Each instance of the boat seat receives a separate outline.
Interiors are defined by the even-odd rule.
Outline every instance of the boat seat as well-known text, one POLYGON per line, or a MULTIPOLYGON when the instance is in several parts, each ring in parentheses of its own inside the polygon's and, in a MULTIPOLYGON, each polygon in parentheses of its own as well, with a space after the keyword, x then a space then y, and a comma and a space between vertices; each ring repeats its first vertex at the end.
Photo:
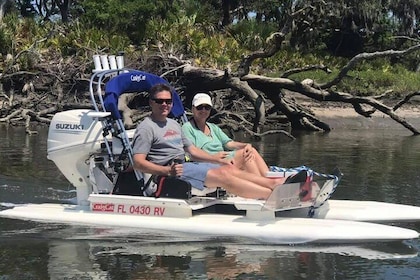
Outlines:
POLYGON ((192 188, 190 183, 186 181, 180 179, 176 177, 158 176, 156 177, 157 189, 154 195, 157 199, 159 197, 174 198, 183 199, 187 199, 191 198, 191 190, 192 188))
MULTIPOLYGON (((204 190, 200 190, 193 188, 189 182, 183 180, 176 177, 160 176, 155 176, 152 180, 157 186, 157 191, 151 196, 160 197, 172 198, 185 199, 189 199, 194 196, 210 197, 221 198, 225 198, 227 194, 225 190, 221 188, 205 188, 204 190)), ((145 176, 146 179, 149 176, 145 176)))
MULTIPOLYGON (((194 196, 209 197, 213 197, 221 199, 225 198, 227 196, 227 192, 221 188, 206 188, 201 191, 192 187, 190 183, 175 177, 155 176, 152 183, 157 184, 157 191, 150 196, 183 199, 189 199, 194 196), (158 188, 160 183, 160 189, 158 188)), ((111 194, 122 195, 144 196, 142 189, 144 189, 144 179, 138 181, 133 171, 129 171, 119 173, 116 183, 111 194)), ((146 178, 150 177, 150 174, 147 174, 146 178)))
POLYGON ((138 181, 135 174, 133 170, 129 171, 124 171, 119 173, 115 184, 113 189, 112 194, 123 195, 128 195, 143 196, 143 192, 142 191, 144 184, 144 180, 138 181))
MULTIPOLYGON (((159 197, 174 198, 183 199, 187 199, 191 198, 191 185, 187 182, 176 177, 154 176, 152 184, 153 183, 157 185, 156 191, 152 194, 150 196, 158 198, 159 197)), ((121 195, 125 195, 144 196, 143 190, 144 188, 144 179, 138 181, 133 170, 125 172, 120 172, 114 187, 112 194, 121 195)))

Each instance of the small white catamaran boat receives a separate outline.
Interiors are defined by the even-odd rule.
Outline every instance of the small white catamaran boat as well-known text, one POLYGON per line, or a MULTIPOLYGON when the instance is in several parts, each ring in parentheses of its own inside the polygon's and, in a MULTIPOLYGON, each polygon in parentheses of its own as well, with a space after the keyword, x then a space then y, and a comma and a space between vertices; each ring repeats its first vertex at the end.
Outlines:
MULTIPOLYGON (((189 233, 195 236, 239 236, 274 244, 325 243, 354 243, 378 241, 393 241, 415 239, 420 235, 414 230, 376 223, 408 221, 420 221, 420 207, 378 202, 333 200, 329 199, 339 182, 341 175, 339 171, 329 175, 318 173, 304 167, 293 169, 274 168, 267 176, 288 176, 296 174, 289 183, 277 187, 266 201, 240 198, 227 195, 222 190, 216 189, 211 194, 199 193, 186 183, 176 178, 157 178, 146 180, 147 176, 138 172, 126 172, 132 164, 131 140, 134 130, 125 130, 118 107, 118 98, 122 93, 146 91, 156 83, 168 83, 164 79, 152 74, 124 68, 123 57, 107 56, 94 56, 95 70, 90 82, 90 89, 94 110, 73 110, 57 113, 50 124, 47 150, 49 159, 53 161, 68 180, 77 188, 77 204, 26 204, 0 211, 0 217, 48 222, 54 222, 115 227, 128 227, 189 233), (158 184, 158 191, 151 197, 143 196, 144 187, 150 182, 158 184), (298 179, 304 173, 304 179, 298 179)), ((172 115, 185 121, 184 108, 178 95, 175 91, 172 115)))

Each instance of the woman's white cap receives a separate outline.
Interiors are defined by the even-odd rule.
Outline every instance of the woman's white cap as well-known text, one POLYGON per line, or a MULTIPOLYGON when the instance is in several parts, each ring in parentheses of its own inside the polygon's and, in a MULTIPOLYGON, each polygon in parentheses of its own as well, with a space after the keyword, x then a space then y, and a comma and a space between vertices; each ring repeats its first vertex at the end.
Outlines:
POLYGON ((194 96, 192 103, 193 106, 196 107, 200 105, 205 104, 212 106, 213 106, 211 98, 208 94, 203 93, 199 93, 194 96))

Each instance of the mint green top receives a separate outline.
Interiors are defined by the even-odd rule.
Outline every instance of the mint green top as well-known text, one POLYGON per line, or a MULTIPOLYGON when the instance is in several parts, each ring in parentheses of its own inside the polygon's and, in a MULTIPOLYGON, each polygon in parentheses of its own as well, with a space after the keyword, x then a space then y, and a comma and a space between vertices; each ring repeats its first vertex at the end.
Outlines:
MULTIPOLYGON (((225 145, 229 142, 233 140, 226 135, 216 124, 210 123, 206 123, 210 130, 210 136, 206 135, 199 129, 190 122, 186 122, 182 127, 182 129, 184 136, 191 140, 195 146, 211 154, 214 154, 221 151, 228 150, 225 145)), ((233 157, 235 151, 231 152, 230 157, 233 157)))

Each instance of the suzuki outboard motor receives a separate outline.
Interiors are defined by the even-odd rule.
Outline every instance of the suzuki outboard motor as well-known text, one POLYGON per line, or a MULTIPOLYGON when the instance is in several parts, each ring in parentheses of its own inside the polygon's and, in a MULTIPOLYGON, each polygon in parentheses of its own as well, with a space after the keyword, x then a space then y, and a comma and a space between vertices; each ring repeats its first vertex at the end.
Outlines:
POLYGON ((101 143, 103 143, 102 126, 98 118, 97 114, 108 114, 106 113, 80 109, 82 110, 72 110, 56 113, 52 120, 49 129, 47 147, 47 157, 54 162, 63 175, 76 187, 78 204, 85 205, 90 204, 87 200, 89 195, 92 191, 92 184, 89 177, 89 164, 90 156, 96 153, 101 153, 101 143))

